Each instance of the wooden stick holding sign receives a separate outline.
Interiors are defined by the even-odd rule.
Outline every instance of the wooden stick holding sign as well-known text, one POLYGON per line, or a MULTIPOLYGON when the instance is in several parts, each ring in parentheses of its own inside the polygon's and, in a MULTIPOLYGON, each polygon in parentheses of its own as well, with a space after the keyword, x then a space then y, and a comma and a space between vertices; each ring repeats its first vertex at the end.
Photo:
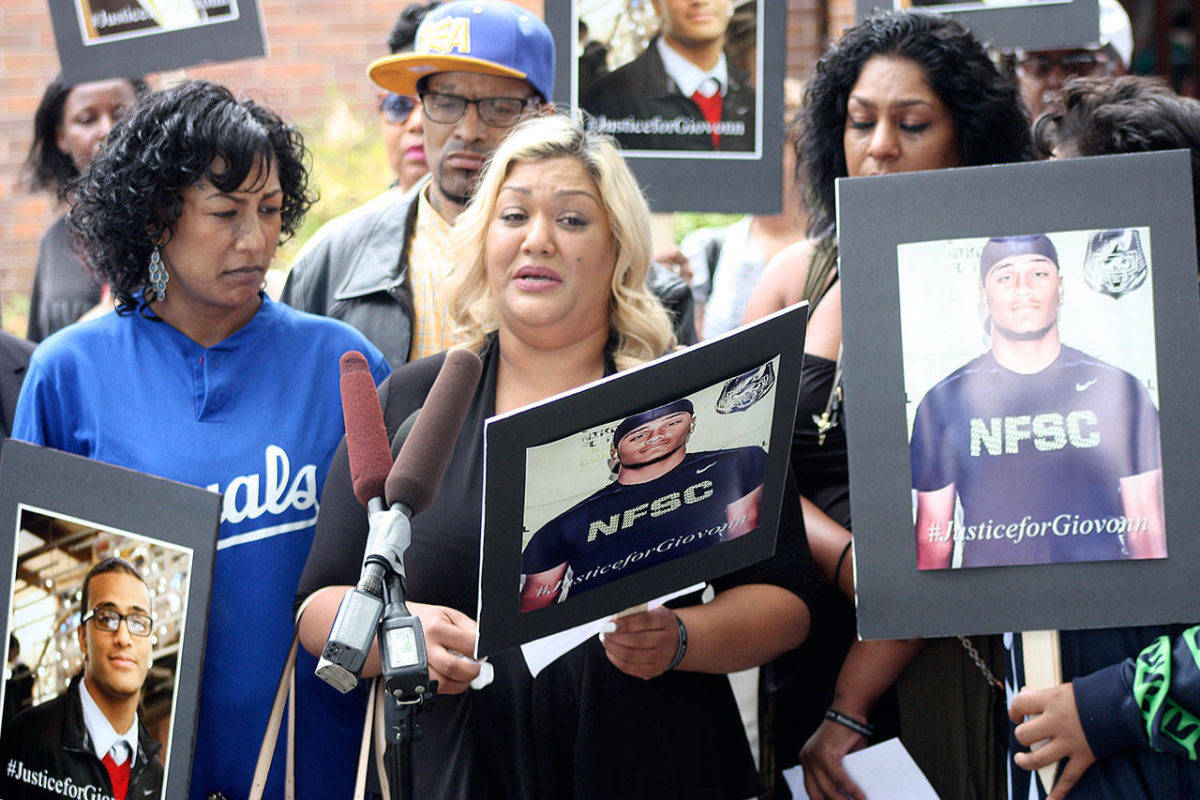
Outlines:
MULTIPOLYGON (((1059 634, 1057 630, 1026 631, 1022 633, 1022 646, 1025 680, 1025 687, 1030 688, 1049 688, 1063 683, 1063 674, 1059 644, 1059 634)), ((1037 773, 1043 789, 1049 794, 1060 762, 1056 761, 1038 769, 1037 773)), ((1049 740, 1042 740, 1031 745, 1030 750, 1034 752, 1049 740)))

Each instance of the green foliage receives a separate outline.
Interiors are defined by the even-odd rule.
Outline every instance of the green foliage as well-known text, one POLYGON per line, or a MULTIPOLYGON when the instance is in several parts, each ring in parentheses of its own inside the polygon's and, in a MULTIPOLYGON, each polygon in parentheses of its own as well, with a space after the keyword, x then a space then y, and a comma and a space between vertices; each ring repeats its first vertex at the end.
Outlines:
POLYGON ((310 184, 319 193, 319 199, 307 215, 295 236, 279 249, 274 264, 276 268, 287 268, 302 245, 327 221, 365 202, 386 189, 394 177, 389 168, 378 129, 372 116, 370 125, 358 119, 344 101, 335 98, 329 103, 333 110, 326 118, 299 125, 312 158, 310 184))
POLYGON ((699 228, 718 227, 728 226, 736 221, 743 215, 699 212, 679 212, 674 214, 674 238, 677 245, 687 234, 699 228))

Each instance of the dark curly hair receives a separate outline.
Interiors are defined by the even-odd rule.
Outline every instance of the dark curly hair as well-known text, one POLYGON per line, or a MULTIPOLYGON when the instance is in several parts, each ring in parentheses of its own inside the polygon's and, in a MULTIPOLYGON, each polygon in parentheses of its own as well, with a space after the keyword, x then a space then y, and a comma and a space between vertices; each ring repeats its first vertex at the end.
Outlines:
POLYGON ((80 238, 90 266, 110 285, 120 311, 128 312, 136 306, 135 296, 148 284, 149 259, 157 243, 169 237, 182 209, 180 190, 206 180, 223 193, 238 191, 252 172, 273 163, 282 187, 281 213, 283 240, 291 236, 316 198, 308 189, 307 153, 300 134, 273 112, 249 99, 237 99, 226 87, 194 79, 148 95, 142 105, 114 126, 102 151, 77 181, 76 202, 69 215, 70 228, 80 238))
MULTIPOLYGON (((66 101, 72 90, 80 84, 65 83, 61 76, 56 76, 45 90, 34 115, 33 141, 24 164, 26 181, 33 191, 50 190, 61 200, 66 200, 72 181, 78 177, 79 172, 71 158, 58 147, 57 138, 66 101)), ((127 79, 138 97, 143 96, 149 89, 142 78, 127 79)))
POLYGON ((442 0, 426 0, 422 2, 414 2, 404 8, 399 15, 388 37, 387 44, 392 54, 413 49, 417 29, 427 13, 442 4, 442 0))
POLYGON ((1177 95, 1163 79, 1137 76, 1072 79, 1066 83, 1034 126, 1034 138, 1039 149, 1044 155, 1081 156, 1106 155, 1180 149, 1190 149, 1192 169, 1194 211, 1200 240, 1200 102, 1177 95))
POLYGON ((852 28, 819 60, 809 81, 800 118, 802 134, 797 145, 798 164, 807 182, 810 207, 809 236, 818 242, 817 251, 823 269, 810 268, 805 297, 817 296, 828 281, 834 260, 835 180, 848 175, 843 141, 849 95, 867 61, 879 55, 908 59, 920 66, 929 85, 952 115, 960 166, 971 166, 1032 160, 1036 157, 1027 119, 1015 84, 995 67, 984 48, 963 25, 948 17, 925 11, 901 11, 874 16, 852 28))

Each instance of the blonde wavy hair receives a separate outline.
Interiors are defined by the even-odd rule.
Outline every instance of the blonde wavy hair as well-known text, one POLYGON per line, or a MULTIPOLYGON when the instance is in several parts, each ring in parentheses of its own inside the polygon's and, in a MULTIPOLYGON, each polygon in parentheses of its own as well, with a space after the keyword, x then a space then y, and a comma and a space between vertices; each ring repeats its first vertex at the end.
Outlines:
POLYGON ((486 336, 499 328, 499 314, 486 281, 485 238, 494 216, 499 192, 512 167, 519 163, 566 157, 578 160, 594 181, 609 219, 615 262, 610 291, 609 324, 615 340, 614 361, 619 371, 656 358, 675 346, 673 330, 665 310, 645 284, 652 257, 648 205, 636 181, 610 137, 585 130, 581 123, 561 114, 533 117, 516 125, 490 157, 479 178, 472 200, 456 221, 450 238, 454 265, 446 285, 448 309, 459 347, 480 349, 486 336))

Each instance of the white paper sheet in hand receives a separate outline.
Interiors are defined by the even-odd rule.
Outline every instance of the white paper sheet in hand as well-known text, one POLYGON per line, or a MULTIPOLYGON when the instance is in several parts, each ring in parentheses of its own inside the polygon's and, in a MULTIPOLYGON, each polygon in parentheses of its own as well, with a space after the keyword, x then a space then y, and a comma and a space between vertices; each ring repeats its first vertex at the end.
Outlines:
MULTIPOLYGON (((843 760, 844 769, 863 791, 868 800, 940 800, 932 787, 898 738, 893 738, 876 745, 847 755, 843 760)), ((784 776, 794 800, 811 800, 805 790, 801 766, 797 766, 784 771, 784 776)))
MULTIPOLYGON (((610 616, 533 641, 521 646, 522 652, 532 676, 536 677, 543 669, 562 655, 580 644, 593 635, 598 635, 610 616)), ((647 609, 655 608, 683 595, 703 589, 704 584, 697 584, 651 601, 646 604, 647 609)))

